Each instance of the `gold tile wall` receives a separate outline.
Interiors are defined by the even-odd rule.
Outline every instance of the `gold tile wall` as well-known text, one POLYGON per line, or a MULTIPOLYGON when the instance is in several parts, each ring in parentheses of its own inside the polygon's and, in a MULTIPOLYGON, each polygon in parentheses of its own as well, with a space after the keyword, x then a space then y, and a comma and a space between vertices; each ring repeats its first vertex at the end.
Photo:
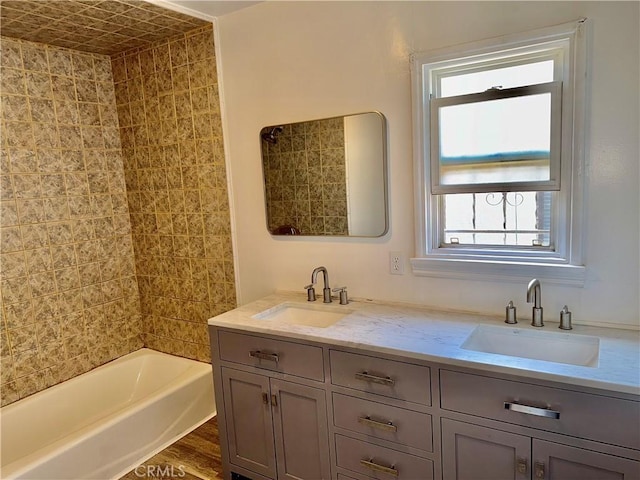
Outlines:
POLYGON ((86 0, 82 1, 62 0, 3 0, 0 4, 0 28, 3 36, 44 43, 87 52, 111 55, 127 50, 149 45, 157 41, 204 26, 208 22, 173 11, 143 0, 86 0))
POLYGON ((112 61, 125 171, 142 307, 145 344, 153 349, 205 361, 210 358, 206 319, 233 308, 236 303, 228 200, 212 28, 208 26, 155 44, 148 48, 131 51, 112 57, 112 61))
POLYGON ((140 306, 133 246, 110 57, 2 37, 0 41, 1 57, 1 193, 0 225, 2 282, 1 286, 2 316, 0 323, 1 403, 5 405, 142 347, 140 306))
POLYGON ((290 225, 294 226, 304 235, 348 235, 346 178, 345 167, 344 122, 342 117, 285 125, 275 145, 262 140, 263 169, 266 179, 266 191, 268 214, 268 227, 271 232, 279 226, 290 225))

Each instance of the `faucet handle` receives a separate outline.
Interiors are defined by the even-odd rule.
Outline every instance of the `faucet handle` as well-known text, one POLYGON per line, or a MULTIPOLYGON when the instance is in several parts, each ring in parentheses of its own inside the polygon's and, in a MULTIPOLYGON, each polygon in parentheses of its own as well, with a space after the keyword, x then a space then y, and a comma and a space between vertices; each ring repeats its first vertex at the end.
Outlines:
POLYGON ((316 295, 315 290, 313 282, 312 284, 307 285, 304 287, 307 291, 308 298, 307 300, 311 302, 316 300, 316 295))
POLYGON ((338 287, 333 289, 332 291, 335 292, 339 292, 339 302, 341 305, 345 305, 349 303, 348 297, 347 294, 347 287, 345 286, 343 287, 338 287))
POLYGON ((509 301, 506 307, 505 318, 505 323, 510 324, 517 324, 516 313, 516 308, 513 303, 513 301, 509 301))
POLYGON ((567 305, 565 305, 560 312, 560 323, 559 328, 563 330, 572 330, 571 318, 572 314, 571 313, 568 309, 567 305))

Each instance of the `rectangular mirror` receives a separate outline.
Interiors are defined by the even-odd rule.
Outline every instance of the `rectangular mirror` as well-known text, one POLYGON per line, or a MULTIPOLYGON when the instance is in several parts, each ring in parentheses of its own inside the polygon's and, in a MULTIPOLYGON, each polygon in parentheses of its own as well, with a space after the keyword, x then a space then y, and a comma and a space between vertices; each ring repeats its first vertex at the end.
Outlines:
POLYGON ((378 237, 384 235, 388 230, 386 156, 386 124, 384 116, 376 111, 353 115, 264 127, 260 133, 268 231, 273 235, 337 236, 378 237))

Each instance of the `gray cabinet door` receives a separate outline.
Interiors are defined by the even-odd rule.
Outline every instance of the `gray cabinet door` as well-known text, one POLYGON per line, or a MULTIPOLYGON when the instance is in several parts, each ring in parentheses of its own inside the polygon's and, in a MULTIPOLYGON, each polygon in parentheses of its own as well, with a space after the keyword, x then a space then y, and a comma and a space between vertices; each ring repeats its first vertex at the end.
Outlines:
POLYGON ((270 478, 275 478, 276 470, 273 429, 269 398, 269 377, 248 373, 222 367, 223 393, 230 462, 270 478))
POLYGON ((327 421, 325 391, 320 389, 271 378, 272 407, 276 448, 278 479, 283 480, 299 479, 312 480, 330 479, 330 464, 327 421))
POLYGON ((531 478, 531 468, 530 464, 531 442, 530 437, 495 430, 488 428, 447 419, 442 419, 442 458, 443 478, 449 480, 527 480, 531 478))
POLYGON ((534 439, 533 444, 533 480, 640 480, 640 462, 570 446, 534 439))

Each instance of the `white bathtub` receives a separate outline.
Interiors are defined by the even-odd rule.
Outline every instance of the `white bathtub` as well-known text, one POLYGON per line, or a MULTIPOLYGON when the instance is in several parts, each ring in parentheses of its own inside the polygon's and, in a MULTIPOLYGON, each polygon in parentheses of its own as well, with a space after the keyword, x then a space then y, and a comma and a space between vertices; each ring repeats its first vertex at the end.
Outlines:
POLYGON ((1 459, 0 477, 4 480, 11 479, 74 480, 118 478, 215 415, 215 407, 211 365, 161 353, 147 349, 142 349, 98 368, 0 409, 1 459))

